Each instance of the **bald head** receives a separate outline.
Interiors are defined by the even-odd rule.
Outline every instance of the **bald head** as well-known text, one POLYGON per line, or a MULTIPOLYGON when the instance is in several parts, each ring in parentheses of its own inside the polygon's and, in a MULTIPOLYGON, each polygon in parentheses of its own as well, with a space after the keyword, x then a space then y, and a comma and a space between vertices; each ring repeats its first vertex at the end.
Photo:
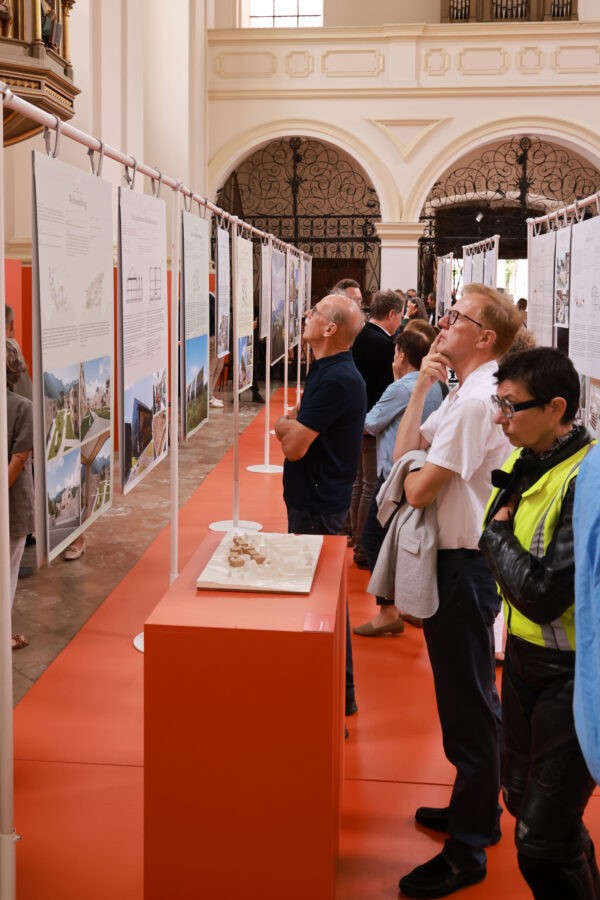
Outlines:
POLYGON ((331 294, 324 298, 319 305, 337 327, 335 337, 338 343, 344 345, 342 349, 349 349, 365 324, 365 318, 362 311, 355 301, 345 295, 337 294, 331 294))

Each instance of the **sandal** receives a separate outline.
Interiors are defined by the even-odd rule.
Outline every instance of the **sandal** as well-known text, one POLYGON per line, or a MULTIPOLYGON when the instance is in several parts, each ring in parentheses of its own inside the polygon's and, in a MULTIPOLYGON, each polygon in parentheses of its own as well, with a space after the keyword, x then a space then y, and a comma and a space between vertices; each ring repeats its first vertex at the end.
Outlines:
POLYGON ((12 634, 12 650, 14 651, 22 649, 28 646, 29 642, 27 638, 22 634, 12 634))

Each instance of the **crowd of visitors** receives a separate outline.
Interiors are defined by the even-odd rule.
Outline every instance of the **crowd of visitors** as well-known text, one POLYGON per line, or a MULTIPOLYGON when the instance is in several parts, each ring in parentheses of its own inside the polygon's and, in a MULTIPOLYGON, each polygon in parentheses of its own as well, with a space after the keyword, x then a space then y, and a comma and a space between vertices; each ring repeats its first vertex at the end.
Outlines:
MULTIPOLYGON (((526 326, 526 304, 482 284, 469 284, 448 309, 438 309, 434 293, 422 300, 415 290, 363 293, 356 280, 341 280, 305 314, 302 339, 312 356, 300 404, 276 422, 275 433, 284 455, 283 490, 290 533, 347 534, 357 567, 369 569, 377 610, 371 620, 353 627, 354 636, 377 638, 403 633, 406 622, 423 629, 433 677, 444 751, 457 773, 446 806, 416 808, 416 823, 447 836, 442 851, 399 878, 399 890, 407 897, 443 897, 484 880, 487 873, 486 848, 502 839, 500 794, 514 819, 518 866, 535 900, 600 900, 600 879, 593 845, 582 818, 600 772, 600 718, 596 709, 600 681, 600 515, 597 504, 586 504, 578 487, 584 480, 593 495, 600 484, 600 452, 578 418, 580 379, 569 358, 557 350, 538 346, 526 326), (496 663, 503 661, 501 701, 496 688, 496 663)), ((26 365, 14 335, 14 312, 6 305, 6 348, 11 602, 14 597, 26 536, 33 532, 33 409, 26 365)), ((350 622, 346 609, 346 716, 357 713, 350 622)), ((210 373, 211 406, 223 405, 211 395, 219 372, 215 364, 210 373)), ((13 650, 29 644, 24 634, 14 634, 13 650)))
MULTIPOLYGON (((447 807, 418 807, 414 818, 422 826, 447 835, 442 851, 400 878, 401 894, 411 897, 444 897, 486 878, 486 848, 502 839, 500 787, 506 808, 514 815, 518 865, 536 900, 600 900, 600 879, 591 840, 581 818, 595 784, 588 768, 600 744, 589 723, 591 683, 600 684, 596 670, 580 700, 591 755, 584 758, 576 731, 573 710, 575 660, 575 576, 573 512, 577 474, 593 441, 576 419, 580 381, 570 361, 557 350, 537 347, 525 323, 524 310, 503 293, 480 284, 466 285, 461 297, 441 315, 431 294, 425 304, 414 292, 378 291, 366 302, 357 282, 345 278, 307 314, 303 337, 315 354, 299 409, 278 421, 275 429, 285 455, 284 490, 290 531, 330 534, 348 532, 356 566, 369 568, 378 611, 370 621, 353 628, 355 636, 377 637, 402 633, 405 621, 422 626, 431 665, 445 754, 457 771, 447 807), (500 703, 496 687, 496 662, 503 658, 502 631, 508 632, 500 703)), ((346 714, 356 713, 349 629, 346 714)), ((598 569, 598 549, 588 565, 586 592, 598 569)))

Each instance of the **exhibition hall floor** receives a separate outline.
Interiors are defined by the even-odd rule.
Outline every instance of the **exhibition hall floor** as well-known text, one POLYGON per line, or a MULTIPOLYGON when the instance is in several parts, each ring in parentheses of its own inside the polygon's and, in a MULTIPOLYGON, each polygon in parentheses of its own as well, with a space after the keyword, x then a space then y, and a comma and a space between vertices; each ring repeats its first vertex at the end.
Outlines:
MULTIPOLYGON (((17 898, 25 900, 142 900, 143 709, 142 704, 143 657, 132 647, 132 639, 169 586, 169 462, 165 462, 126 498, 117 496, 114 508, 88 532, 87 551, 78 562, 60 561, 19 584, 13 625, 31 639, 31 647, 14 654, 16 708, 15 713, 15 825, 23 840, 17 844, 17 898)), ((447 801, 453 772, 443 755, 423 632, 407 625, 404 635, 374 639, 353 637, 359 713, 348 719, 340 860, 337 900, 375 900, 398 897, 397 878, 441 849, 442 837, 416 827, 412 816, 417 805, 442 805, 447 801)), ((211 420, 180 452, 180 489, 183 506, 180 515, 180 569, 207 533, 209 523, 232 514, 231 404, 211 413, 211 420)), ((240 517, 260 521, 266 531, 286 530, 280 475, 247 473, 245 465, 263 462, 264 410, 243 399, 240 405, 244 431, 240 439, 240 517)), ((518 873, 510 817, 503 815, 503 840, 489 851, 488 879, 457 896, 519 900, 531 897, 518 873)), ((357 570, 348 551, 350 616, 354 625, 372 616, 373 600, 364 592, 369 573, 357 570)), ((585 818, 597 846, 600 842, 600 798, 596 791, 585 818)), ((261 885, 247 885, 246 900, 261 900, 261 885)), ((272 421, 281 413, 282 394, 279 390, 271 407, 272 421)), ((224 870, 222 899, 233 900, 224 870)), ((279 461, 278 443, 271 437, 272 462, 279 461)), ((177 821, 166 821, 165 828, 178 829, 177 821)), ((197 897, 204 898, 200 872, 197 897)), ((231 864, 235 867, 235 847, 231 847, 231 864)), ((240 761, 243 757, 243 738, 240 734, 240 761)))

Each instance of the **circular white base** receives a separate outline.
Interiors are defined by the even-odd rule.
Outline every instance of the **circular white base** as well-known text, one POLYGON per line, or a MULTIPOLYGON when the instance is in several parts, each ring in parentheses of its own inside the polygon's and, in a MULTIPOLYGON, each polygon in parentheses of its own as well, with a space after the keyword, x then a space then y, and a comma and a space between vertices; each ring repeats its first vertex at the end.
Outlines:
POLYGON ((252 472, 259 473, 280 473, 283 471, 283 467, 279 465, 274 465, 259 464, 247 466, 247 470, 252 472))
POLYGON ((270 435, 275 436, 276 436, 276 433, 274 429, 271 429, 269 432, 270 435))
POLYGON ((133 645, 135 649, 142 653, 144 652, 144 632, 139 632, 133 639, 133 645))
POLYGON ((231 520, 222 520, 209 524, 209 530, 216 532, 226 532, 235 530, 248 531, 261 531, 263 526, 257 522, 245 520, 240 520, 236 523, 231 520))

